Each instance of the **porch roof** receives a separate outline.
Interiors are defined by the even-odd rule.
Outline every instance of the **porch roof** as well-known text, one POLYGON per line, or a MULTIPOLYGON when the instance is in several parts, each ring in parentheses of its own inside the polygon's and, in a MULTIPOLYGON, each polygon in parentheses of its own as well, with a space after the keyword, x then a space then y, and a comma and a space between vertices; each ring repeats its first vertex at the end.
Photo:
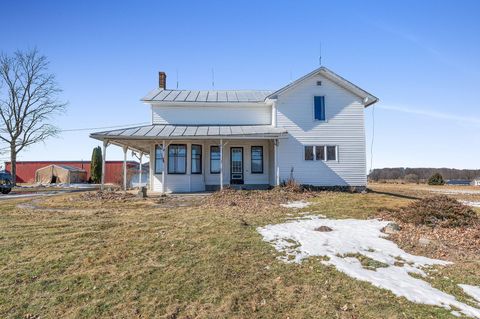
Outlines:
POLYGON ((236 138, 278 138, 287 133, 286 129, 273 127, 269 125, 170 125, 155 124, 149 125, 118 129, 107 131, 98 132, 90 134, 90 137, 99 140, 106 141, 119 139, 124 140, 147 140, 170 139, 189 139, 236 138))

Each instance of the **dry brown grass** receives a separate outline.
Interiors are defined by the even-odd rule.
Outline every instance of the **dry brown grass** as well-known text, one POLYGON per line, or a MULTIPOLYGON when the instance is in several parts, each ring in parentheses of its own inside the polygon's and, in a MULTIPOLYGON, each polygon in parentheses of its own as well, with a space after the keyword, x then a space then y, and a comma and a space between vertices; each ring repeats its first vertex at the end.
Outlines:
MULTIPOLYGON (((312 258, 298 265, 286 264, 278 260, 276 251, 261 239, 255 227, 285 221, 306 211, 342 218, 352 217, 365 218, 372 216, 382 207, 399 207, 409 203, 410 199, 384 194, 353 194, 328 192, 312 193, 286 192, 280 189, 268 192, 225 191, 209 197, 157 197, 144 200, 132 197, 118 201, 92 200, 79 194, 71 194, 35 200, 20 210, 14 201, 2 202, 0 208, 0 318, 21 318, 30 315, 45 318, 73 317, 164 318, 451 318, 447 310, 412 303, 364 282, 354 280, 312 258), (278 206, 286 201, 308 199, 313 205, 302 210, 294 211, 278 206)), ((467 283, 476 283, 478 271, 471 267, 467 283)), ((450 277, 460 276, 460 272, 450 271, 450 277)))

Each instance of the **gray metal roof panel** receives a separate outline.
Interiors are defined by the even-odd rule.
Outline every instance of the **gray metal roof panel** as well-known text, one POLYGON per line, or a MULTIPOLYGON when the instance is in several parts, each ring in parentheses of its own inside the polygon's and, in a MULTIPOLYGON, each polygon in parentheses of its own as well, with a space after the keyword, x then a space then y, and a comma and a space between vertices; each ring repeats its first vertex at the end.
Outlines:
POLYGON ((144 136, 148 134, 154 127, 153 125, 148 125, 150 126, 144 126, 139 129, 135 134, 136 135, 140 136, 144 136))
POLYGON ((185 100, 187 102, 195 102, 197 99, 198 94, 199 96, 199 91, 189 91, 189 93, 185 100))
POLYGON ((190 90, 182 90, 184 91, 180 91, 180 93, 176 96, 175 101, 182 102, 184 102, 191 92, 190 90))
POLYGON ((195 136, 196 132, 197 132, 198 126, 187 126, 185 132, 184 131, 184 136, 195 136))
POLYGON ((158 135, 165 127, 165 125, 152 125, 152 129, 145 135, 149 137, 154 137, 158 135))
POLYGON ((196 131, 195 136, 206 136, 208 133, 208 126, 198 126, 196 131))
POLYGON ((166 125, 164 129, 164 130, 161 131, 158 136, 166 137, 170 136, 173 131, 175 130, 176 126, 172 125, 166 125))
POLYGON ((146 100, 151 100, 155 98, 160 92, 163 89, 157 88, 153 90, 146 95, 143 99, 146 100))
POLYGON ((207 135, 216 135, 218 136, 220 132, 219 127, 220 126, 210 126, 208 127, 208 131, 207 135))
POLYGON ((208 97, 209 91, 200 91, 195 101, 196 102, 206 102, 208 97))
POLYGON ((170 135, 173 136, 183 136, 187 128, 186 126, 176 126, 170 135))

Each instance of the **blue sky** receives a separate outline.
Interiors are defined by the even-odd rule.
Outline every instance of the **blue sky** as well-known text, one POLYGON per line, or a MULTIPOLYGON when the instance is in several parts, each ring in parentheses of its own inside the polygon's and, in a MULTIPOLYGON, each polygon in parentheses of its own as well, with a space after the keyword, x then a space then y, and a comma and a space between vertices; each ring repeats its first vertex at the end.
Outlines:
MULTIPOLYGON (((178 74, 179 88, 211 89, 211 68, 215 69, 215 89, 275 89, 318 67, 319 43, 322 42, 323 64, 382 99, 375 107, 374 167, 411 166, 480 168, 480 34, 480 1, 157 1, 3 1, 0 25, 0 51, 10 53, 17 49, 37 48, 50 59, 50 66, 63 90, 62 97, 69 102, 67 113, 57 120, 62 129, 88 128, 147 122, 150 118, 149 107, 138 100, 158 84, 157 73, 161 69, 168 73, 168 86, 175 88, 178 74)), ((30 148, 19 155, 19 160, 90 159, 92 148, 99 143, 89 138, 88 131, 74 131, 30 148)), ((372 107, 366 110, 368 155, 372 136, 372 107)), ((122 153, 118 147, 110 147, 107 159, 122 159, 122 153)), ((0 159, 4 160, 9 155, 3 154, 0 159)))

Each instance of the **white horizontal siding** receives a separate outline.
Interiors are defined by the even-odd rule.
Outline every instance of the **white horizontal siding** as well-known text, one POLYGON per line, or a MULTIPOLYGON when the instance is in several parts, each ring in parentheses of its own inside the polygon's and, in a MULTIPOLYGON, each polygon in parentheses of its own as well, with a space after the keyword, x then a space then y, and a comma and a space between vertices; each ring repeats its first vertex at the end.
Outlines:
POLYGON ((366 186, 366 166, 364 120, 364 107, 360 98, 320 75, 304 82, 280 95, 277 101, 277 126, 284 128, 289 132, 289 138, 280 140, 279 149, 280 180, 288 179, 293 168, 293 176, 299 183, 321 186, 366 186), (338 161, 304 161, 304 149, 304 145, 338 145, 338 161), (325 96, 326 116, 326 122, 314 121, 313 103, 314 96, 321 96, 325 96), (322 85, 317 87, 317 81, 322 81, 322 85))
POLYGON ((152 106, 152 118, 153 124, 182 124, 203 125, 207 124, 216 125, 258 125, 271 123, 271 106, 263 104, 257 105, 209 106, 152 106))

